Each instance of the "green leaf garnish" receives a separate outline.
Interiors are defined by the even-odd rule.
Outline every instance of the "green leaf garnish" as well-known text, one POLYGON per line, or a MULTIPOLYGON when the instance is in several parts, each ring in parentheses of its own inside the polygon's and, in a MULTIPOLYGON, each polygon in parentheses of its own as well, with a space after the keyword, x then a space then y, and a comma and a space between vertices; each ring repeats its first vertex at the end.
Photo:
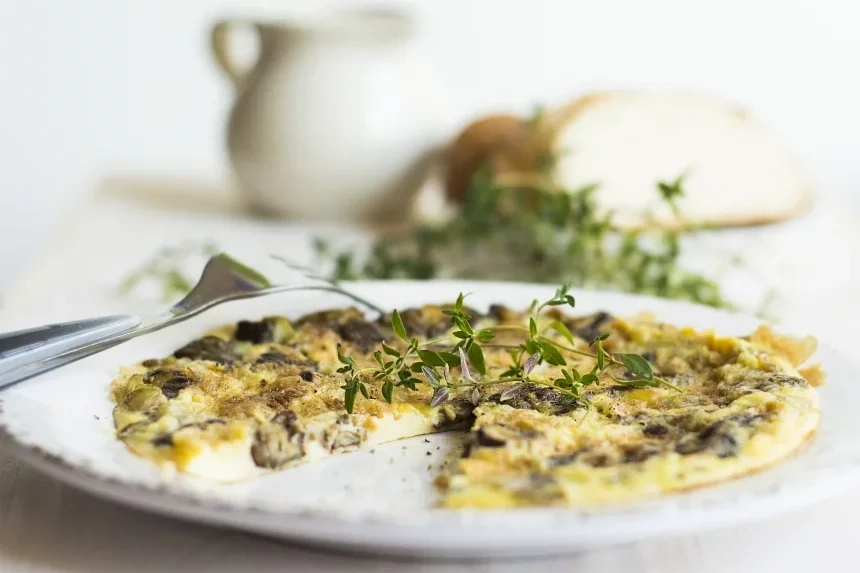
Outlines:
POLYGON ((481 342, 488 342, 494 338, 495 338, 495 333, 487 329, 478 331, 475 335, 476 339, 481 342))
POLYGON ((566 365, 566 361, 558 349, 550 342, 547 341, 539 343, 540 351, 540 355, 544 361, 545 361, 549 364, 557 366, 566 365))
POLYGON ((435 391, 431 399, 430 406, 433 407, 438 407, 449 399, 449 393, 448 389, 443 387, 438 387, 435 391))
POLYGON ((400 315, 398 311, 394 310, 392 313, 392 327, 395 333, 403 340, 408 342, 409 340, 404 324, 400 315))
POLYGON ((652 369, 649 363, 643 357, 636 354, 620 354, 619 357, 622 363, 633 376, 638 380, 653 382, 654 377, 652 369))
POLYGON ((418 350, 417 353, 420 359, 427 365, 433 367, 444 367, 446 361, 436 352, 428 350, 418 350))
POLYGON ((481 347, 477 344, 472 344, 467 351, 468 358, 475 370, 482 375, 486 374, 485 358, 481 347))
POLYGON ((557 321, 553 321, 549 324, 549 328, 554 330, 560 334, 572 345, 574 344, 574 338, 572 334, 568 328, 563 322, 557 321))
POLYGON ((590 346, 596 346, 596 352, 577 348, 577 339, 561 320, 552 320, 542 332, 537 328, 542 309, 572 303, 573 297, 569 292, 569 285, 562 285, 550 299, 530 306, 529 326, 502 324, 475 329, 470 315, 463 311, 463 293, 448 314, 451 324, 458 328, 452 337, 444 337, 429 341, 407 338, 400 314, 396 309, 392 313, 392 329, 408 344, 403 352, 382 342, 379 349, 372 352, 376 365, 359 368, 354 357, 345 355, 340 344, 335 350, 341 367, 336 371, 344 375, 344 408, 352 413, 358 394, 369 400, 371 393, 360 374, 381 384, 379 396, 387 402, 392 403, 395 388, 401 387, 414 392, 421 384, 428 384, 434 391, 430 402, 432 407, 437 407, 450 399, 453 392, 463 389, 470 392, 461 394, 477 405, 481 395, 480 388, 487 385, 506 384, 500 399, 505 401, 514 397, 525 383, 552 387, 565 395, 565 399, 589 403, 589 394, 584 392, 585 387, 599 383, 602 374, 624 385, 642 387, 661 384, 678 390, 664 379, 654 375, 652 367, 645 358, 636 354, 619 354, 615 357, 605 351, 602 345, 609 335, 603 334, 593 339, 590 346), (489 378, 483 344, 495 339, 495 331, 505 329, 522 332, 523 340, 507 347, 511 362, 501 373, 489 378), (530 377, 536 366, 544 362, 559 369, 561 376, 551 381, 530 377), (564 354, 587 357, 595 361, 588 364, 590 371, 581 373, 582 363, 569 363, 564 354), (614 366, 623 366, 627 371, 626 379, 618 379, 610 368, 614 366), (551 329, 561 335, 565 343, 558 342, 540 333, 551 329), (461 379, 452 380, 449 368, 460 366, 461 379), (449 345, 447 350, 439 350, 447 339, 449 345))
POLYGON ((384 353, 390 356, 399 357, 401 353, 396 349, 387 345, 384 341, 380 344, 384 353))
POLYGON ((440 387, 440 380, 437 374, 432 369, 425 365, 426 366, 422 366, 421 370, 431 387, 436 388, 440 387))
POLYGON ((351 382, 346 385, 342 388, 345 390, 344 405, 346 412, 351 414, 354 410, 354 406, 358 391, 358 387, 356 383, 351 382))
POLYGON ((392 403, 393 397, 394 384, 389 380, 383 384, 381 391, 382 395, 386 402, 392 403))
POLYGON ((452 367, 457 367, 460 363, 460 359, 458 355, 452 352, 441 351, 437 353, 443 360, 446 364, 452 367))
MULTIPOLYGON (((730 307, 722 298, 717 284, 710 278, 682 268, 679 236, 689 228, 670 230, 655 227, 639 230, 625 229, 616 224, 611 214, 600 208, 598 185, 590 185, 577 190, 546 187, 540 185, 508 187, 495 183, 487 170, 479 170, 458 213, 445 224, 421 224, 404 235, 387 235, 376 240, 367 258, 362 262, 349 251, 345 262, 338 259, 337 249, 325 248, 320 262, 335 261, 333 278, 340 280, 347 278, 387 279, 394 278, 426 279, 442 275, 464 279, 506 280, 563 283, 568 287, 548 301, 547 306, 575 306, 575 300, 568 290, 572 285, 640 293, 695 302, 718 307, 730 307), (480 257, 469 255, 480 252, 480 257)), ((675 211, 683 190, 684 175, 673 181, 655 183, 655 194, 675 211)), ((451 312, 462 311, 463 301, 461 296, 454 307, 451 312)))
POLYGON ((587 373, 582 375, 579 381, 582 386, 586 386, 588 385, 597 383, 599 380, 598 376, 594 373, 587 373))

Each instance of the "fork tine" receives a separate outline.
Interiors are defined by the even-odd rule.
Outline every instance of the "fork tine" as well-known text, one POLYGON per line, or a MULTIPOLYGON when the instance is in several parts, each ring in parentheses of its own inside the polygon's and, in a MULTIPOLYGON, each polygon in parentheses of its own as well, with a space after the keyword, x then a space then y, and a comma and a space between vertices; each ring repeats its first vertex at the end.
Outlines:
POLYGON ((334 288, 333 292, 338 292, 366 306, 382 315, 386 314, 386 310, 375 304, 346 290, 338 283, 321 275, 308 267, 293 262, 280 255, 272 254, 271 257, 291 269, 301 273, 306 278, 322 282, 334 288))

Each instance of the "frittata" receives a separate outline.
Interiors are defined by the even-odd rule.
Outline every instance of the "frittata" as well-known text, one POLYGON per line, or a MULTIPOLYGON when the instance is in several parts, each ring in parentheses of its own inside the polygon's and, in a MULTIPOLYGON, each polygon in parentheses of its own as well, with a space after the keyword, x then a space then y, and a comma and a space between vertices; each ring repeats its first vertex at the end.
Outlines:
MULTIPOLYGON (((813 435, 820 422, 819 399, 815 387, 824 381, 817 365, 799 369, 815 351, 815 340, 778 337, 766 326, 741 339, 665 324, 647 316, 620 319, 605 312, 573 317, 553 308, 539 316, 539 321, 560 320, 571 330, 576 348, 587 349, 596 336, 610 334, 604 345, 608 353, 634 352, 648 359, 656 373, 673 385, 636 389, 604 375, 578 399, 546 385, 516 383, 479 385, 477 390, 452 388, 448 401, 431 408, 432 387, 424 383, 415 390, 397 387, 391 404, 381 399, 381 381, 364 376, 369 399, 358 398, 350 415, 344 410, 344 375, 338 372, 337 347, 354 358, 359 368, 372 367, 381 342, 402 350, 406 345, 392 333, 390 315, 372 321, 354 306, 309 314, 293 321, 279 315, 222 326, 176 350, 171 356, 146 360, 123 370, 111 387, 117 436, 134 453, 154 462, 166 471, 185 472, 220 482, 243 480, 325 457, 408 437, 451 430, 469 430, 468 445, 461 458, 438 479, 446 508, 603 504, 658 495, 737 477, 783 460, 813 435)), ((424 341, 442 341, 451 331, 445 305, 425 305, 400 312, 407 333, 424 341)), ((499 329, 497 338, 485 348, 487 379, 496 378, 511 363, 506 343, 516 344, 517 329, 499 329)), ((478 327, 528 324, 528 313, 494 304, 484 313, 469 309, 478 327)), ((558 377, 557 367, 542 362, 529 377, 550 380, 558 377)), ((595 359, 568 352, 567 361, 587 371, 595 359)), ((450 370, 451 382, 463 381, 463 372, 457 367, 450 370)))

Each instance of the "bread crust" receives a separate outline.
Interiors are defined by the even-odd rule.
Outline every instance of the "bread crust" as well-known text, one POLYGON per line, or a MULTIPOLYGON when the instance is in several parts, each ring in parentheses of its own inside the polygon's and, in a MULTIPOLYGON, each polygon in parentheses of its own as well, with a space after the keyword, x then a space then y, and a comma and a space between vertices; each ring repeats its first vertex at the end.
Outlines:
MULTIPOLYGON (((556 147, 563 130, 596 106, 620 97, 637 93, 633 90, 603 90, 586 93, 568 103, 547 111, 541 123, 541 133, 535 133, 529 122, 522 118, 509 114, 497 114, 480 118, 470 124, 462 131, 451 145, 444 188, 447 200, 461 204, 465 199, 474 172, 484 163, 489 163, 494 177, 502 185, 521 186, 553 184, 545 175, 538 171, 538 155, 556 147)), ((723 228, 754 227, 778 223, 797 218, 809 213, 814 205, 814 191, 810 186, 803 190, 799 200, 792 205, 773 209, 769 211, 739 216, 710 216, 699 220, 662 218, 653 221, 645 214, 616 217, 615 223, 620 229, 631 230, 659 229, 664 230, 685 230, 692 227, 723 228)), ((746 121, 753 121, 748 110, 738 106, 732 106, 738 117, 746 121)))

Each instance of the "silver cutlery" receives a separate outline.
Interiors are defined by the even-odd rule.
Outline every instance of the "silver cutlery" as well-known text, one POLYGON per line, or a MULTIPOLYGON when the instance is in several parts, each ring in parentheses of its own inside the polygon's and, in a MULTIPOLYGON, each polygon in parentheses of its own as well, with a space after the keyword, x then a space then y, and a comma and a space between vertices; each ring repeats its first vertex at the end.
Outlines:
POLYGON ((118 315, 48 325, 0 334, 0 389, 5 387, 110 348, 136 337, 177 324, 215 306, 226 302, 291 291, 314 290, 340 294, 381 314, 385 312, 381 307, 344 289, 307 268, 292 263, 282 257, 270 256, 282 266, 317 284, 301 284, 294 280, 274 285, 264 274, 221 252, 208 260, 198 281, 186 296, 167 310, 154 316, 118 315))

